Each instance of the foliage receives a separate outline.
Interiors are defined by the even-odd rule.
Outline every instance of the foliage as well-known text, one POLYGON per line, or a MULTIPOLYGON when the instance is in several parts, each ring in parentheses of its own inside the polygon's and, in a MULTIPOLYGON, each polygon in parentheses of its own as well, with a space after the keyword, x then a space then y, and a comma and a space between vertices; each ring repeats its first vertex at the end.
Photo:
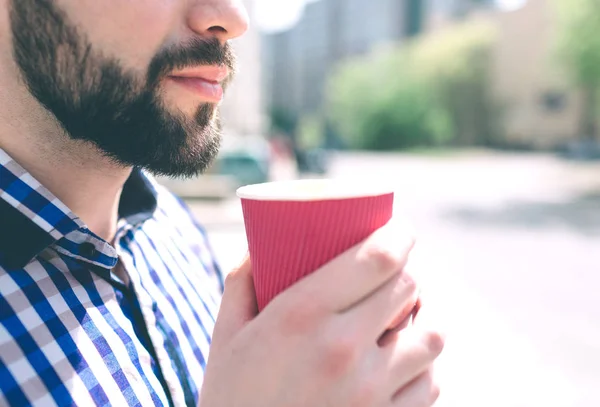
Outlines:
POLYGON ((381 48, 366 56, 345 62, 331 78, 329 92, 329 109, 332 122, 352 147, 372 149, 391 149, 412 147, 422 145, 443 145, 461 143, 466 131, 468 139, 485 137, 493 131, 491 123, 492 102, 488 94, 488 76, 490 50, 494 40, 494 30, 488 25, 477 23, 466 24, 398 46, 381 48))
POLYGON ((556 0, 557 12, 559 27, 558 46, 559 54, 569 68, 574 79, 579 84, 596 88, 600 87, 600 36, 598 32, 600 25, 600 2, 596 0, 556 0))
POLYGON ((298 126, 298 146, 303 149, 309 149, 321 147, 324 142, 325 134, 325 123, 321 118, 315 115, 306 115, 300 119, 298 126))
POLYGON ((556 8, 559 26, 557 43, 558 55, 568 69, 574 82, 580 88, 583 98, 583 112, 580 125, 581 135, 585 137, 596 138, 598 134, 597 116, 600 110, 600 36, 597 31, 600 26, 600 2, 596 0, 556 0, 556 8))

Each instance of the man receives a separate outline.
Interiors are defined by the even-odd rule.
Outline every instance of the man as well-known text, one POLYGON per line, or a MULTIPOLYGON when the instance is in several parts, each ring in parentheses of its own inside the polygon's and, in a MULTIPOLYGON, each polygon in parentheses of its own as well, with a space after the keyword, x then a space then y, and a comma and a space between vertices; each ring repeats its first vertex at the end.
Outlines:
POLYGON ((191 176, 203 171, 217 152, 220 140, 217 107, 236 67, 228 41, 243 34, 249 22, 239 0, 0 0, 0 406, 150 406, 271 407, 294 406, 430 406, 438 395, 430 370, 443 345, 439 333, 415 324, 402 330, 389 328, 410 317, 417 296, 414 282, 403 270, 413 242, 402 227, 389 225, 277 298, 258 316, 248 260, 229 276, 221 302, 222 281, 204 233, 181 202, 160 188, 148 174, 191 176))

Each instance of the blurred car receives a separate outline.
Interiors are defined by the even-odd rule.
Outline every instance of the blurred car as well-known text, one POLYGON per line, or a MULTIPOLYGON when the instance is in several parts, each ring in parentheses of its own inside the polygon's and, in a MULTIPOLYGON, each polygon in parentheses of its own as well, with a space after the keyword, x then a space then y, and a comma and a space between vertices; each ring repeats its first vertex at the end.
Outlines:
POLYGON ((179 197, 190 199, 226 199, 234 196, 237 188, 244 185, 266 182, 270 180, 271 155, 269 143, 263 138, 258 136, 235 137, 230 135, 226 135, 220 152, 213 164, 206 172, 197 178, 189 179, 174 179, 162 177, 157 178, 158 182, 165 186, 179 197))
POLYGON ((218 158, 213 167, 213 171, 218 175, 230 178, 236 187, 252 184, 267 182, 269 179, 269 164, 267 160, 248 151, 225 152, 218 158))
POLYGON ((323 149, 317 148, 318 149, 313 149, 298 151, 296 156, 299 172, 303 174, 308 174, 323 175, 327 173, 328 169, 328 159, 329 157, 327 151, 323 149))
POLYGON ((229 177, 237 188, 244 185, 267 182, 270 180, 271 162, 271 147, 265 138, 258 136, 246 136, 235 138, 231 137, 225 138, 221 151, 210 171, 212 173, 220 176, 229 177))

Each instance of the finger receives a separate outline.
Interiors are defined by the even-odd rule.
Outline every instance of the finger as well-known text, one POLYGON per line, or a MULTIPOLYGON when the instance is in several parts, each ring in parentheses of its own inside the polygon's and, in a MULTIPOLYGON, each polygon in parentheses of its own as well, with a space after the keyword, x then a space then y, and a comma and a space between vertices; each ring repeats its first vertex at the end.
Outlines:
POLYGON ((420 294, 418 310, 414 317, 414 325, 418 327, 422 330, 429 330, 434 328, 437 331, 445 335, 449 327, 448 322, 445 318, 441 318, 440 311, 441 305, 437 305, 432 299, 428 300, 427 295, 421 292, 420 294), (425 306, 422 305, 424 302, 425 306))
POLYGON ((378 345, 382 347, 386 346, 393 341, 397 340, 397 338, 400 332, 405 329, 412 325, 416 316, 419 312, 422 305, 422 301, 420 295, 419 295, 415 304, 411 310, 410 314, 402 320, 398 322, 405 313, 401 314, 400 318, 392 323, 389 328, 385 331, 378 341, 378 345))
POLYGON ((405 265, 409 254, 414 244, 414 239, 410 229, 406 225, 393 220, 373 234, 363 242, 343 254, 295 285, 288 291, 290 296, 299 295, 305 298, 310 298, 329 311, 334 312, 343 312, 353 307, 384 285, 398 273, 405 265))
POLYGON ((228 275, 225 282, 225 288, 213 336, 213 344, 218 346, 218 344, 231 338, 245 326, 249 322, 257 316, 258 310, 251 271, 250 257, 246 257, 240 266, 228 275))
POLYGON ((397 325, 410 316, 415 304, 417 300, 417 290, 415 281, 408 274, 401 272, 393 278, 377 291, 350 310, 345 313, 344 318, 348 318, 348 323, 356 325, 357 321, 361 321, 362 333, 365 339, 371 342, 376 342, 382 335, 387 330, 395 324, 397 325))
POLYGON ((384 347, 396 340, 401 331, 402 331, 412 325, 413 319, 413 314, 411 311, 411 314, 399 323, 394 325, 390 328, 385 331, 377 341, 379 347, 384 347))
POLYGON ((390 394, 394 394, 398 389, 405 386, 426 371, 440 354, 444 346, 444 338, 438 332, 431 330, 423 330, 413 326, 406 329, 397 335, 397 338, 382 349, 384 357, 388 364, 389 374, 389 388, 390 394))
POLYGON ((394 318, 394 320, 387 326, 388 330, 397 331, 405 328, 413 322, 414 318, 421 306, 420 291, 418 288, 414 296, 415 300, 410 303, 411 304, 409 308, 405 309, 394 318))
POLYGON ((417 316, 418 316, 422 306, 423 298, 421 293, 419 293, 419 296, 416 303, 412 313, 412 320, 414 321, 417 316))
POLYGON ((432 407, 439 397, 440 393, 439 387, 435 380, 433 368, 431 368, 419 376, 413 381, 398 391, 392 400, 392 407, 432 407))

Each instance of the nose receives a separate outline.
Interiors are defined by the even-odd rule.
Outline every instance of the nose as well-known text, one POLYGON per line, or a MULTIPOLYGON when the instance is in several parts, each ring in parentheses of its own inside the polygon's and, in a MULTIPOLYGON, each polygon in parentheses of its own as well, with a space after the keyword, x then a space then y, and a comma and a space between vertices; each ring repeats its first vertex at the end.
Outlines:
POLYGON ((242 35, 248 30, 249 24, 249 19, 248 14, 241 0, 196 0, 189 11, 188 18, 188 25, 190 29, 199 35, 207 37, 216 37, 223 43, 227 41, 238 37, 242 35))

